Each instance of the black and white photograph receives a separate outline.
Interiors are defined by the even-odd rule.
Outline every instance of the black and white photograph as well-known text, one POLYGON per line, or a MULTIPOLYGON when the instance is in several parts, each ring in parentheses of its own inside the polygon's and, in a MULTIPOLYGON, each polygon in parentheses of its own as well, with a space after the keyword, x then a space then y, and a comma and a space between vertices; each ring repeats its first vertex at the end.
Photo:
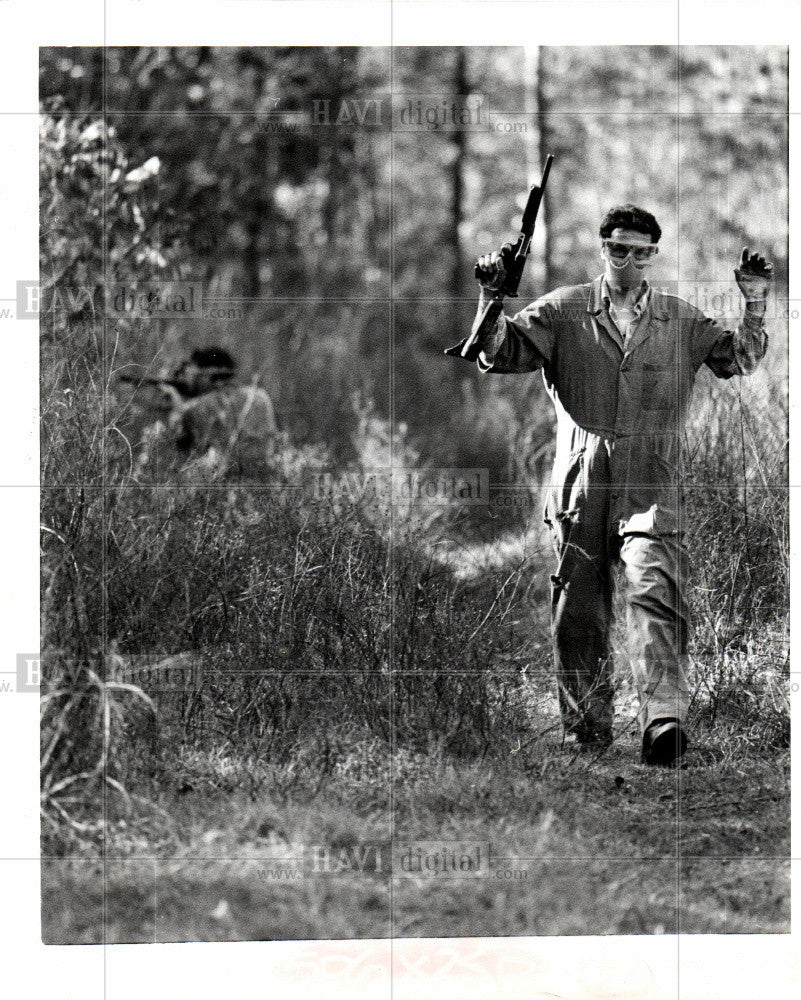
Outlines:
MULTIPOLYGON (((798 302, 790 287, 791 40, 772 43, 548 44, 526 29, 513 44, 463 44, 456 29, 451 44, 272 44, 163 44, 71 43, 38 45, 39 272, 5 277, 15 329, 38 334, 39 648, 18 649, 5 671, 39 704, 40 910, 43 954, 59 946, 141 946, 236 942, 384 942, 418 956, 426 940, 533 939, 570 950, 584 939, 687 940, 787 940, 791 932, 790 655, 790 346, 798 302)), ((585 973, 530 997, 702 997, 652 975, 615 987, 585 973)), ((84 995, 118 996, 106 976, 84 995)))

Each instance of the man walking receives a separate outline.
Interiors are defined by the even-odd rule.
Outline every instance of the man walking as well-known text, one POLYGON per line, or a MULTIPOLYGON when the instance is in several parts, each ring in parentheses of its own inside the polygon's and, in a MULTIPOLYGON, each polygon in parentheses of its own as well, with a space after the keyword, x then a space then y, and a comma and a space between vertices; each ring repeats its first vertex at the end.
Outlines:
MULTIPOLYGON (((612 740, 613 698, 609 637, 612 614, 612 568, 618 560, 624 571, 628 643, 640 704, 643 762, 670 766, 686 751, 687 738, 683 728, 689 701, 686 669, 689 626, 679 469, 680 442, 696 374, 705 363, 719 379, 752 374, 766 352, 767 336, 763 324, 772 265, 744 248, 735 276, 746 303, 738 328, 728 331, 684 300, 651 287, 645 277, 658 252, 661 230, 653 214, 629 204, 609 210, 599 230, 605 272, 589 284, 560 288, 540 298, 511 318, 502 315, 482 345, 477 364, 486 373, 522 373, 541 369, 558 421, 555 467, 546 513, 559 559, 551 584, 551 620, 560 708, 564 726, 580 743, 606 745, 612 740)), ((510 247, 479 259, 480 311, 489 291, 502 286, 510 247)))

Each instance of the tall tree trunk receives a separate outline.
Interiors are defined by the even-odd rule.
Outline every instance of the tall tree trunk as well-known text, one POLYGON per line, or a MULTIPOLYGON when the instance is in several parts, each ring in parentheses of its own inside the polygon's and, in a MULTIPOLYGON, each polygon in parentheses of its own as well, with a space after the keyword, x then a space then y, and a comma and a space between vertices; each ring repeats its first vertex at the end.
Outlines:
MULTIPOLYGON (((528 154, 530 184, 536 183, 540 178, 546 154, 553 151, 550 124, 550 111, 546 90, 547 46, 525 46, 524 53, 525 105, 529 124, 527 148, 528 154), (536 121, 536 128, 532 127, 536 121)), ((541 206, 536 227, 544 233, 542 268, 544 284, 542 291, 551 290, 555 280, 553 260, 553 178, 549 182, 548 193, 541 206)))
MULTIPOLYGON (((269 203, 263 192, 268 189, 267 176, 268 170, 266 161, 269 142, 262 133, 256 128, 250 150, 252 186, 253 196, 250 201, 248 215, 246 223, 247 243, 243 252, 243 290, 246 297, 257 298, 261 293, 262 235, 269 203)), ((260 109, 266 78, 266 71, 263 54, 253 49, 246 56, 254 71, 253 80, 252 105, 254 109, 260 109)))
MULTIPOLYGON (((460 233, 460 225, 464 211, 464 171, 466 155, 466 145, 467 132, 457 129, 452 133, 455 150, 451 171, 450 241, 452 250, 451 294, 454 299, 460 299, 465 293, 465 275, 460 233)), ((464 47, 457 47, 455 54, 455 62, 453 80, 453 94, 458 97, 466 95, 469 91, 469 83, 467 77, 467 55, 464 47)))
MULTIPOLYGON (((352 244, 354 227, 362 192, 362 184, 365 168, 359 156, 360 146, 364 139, 352 128, 333 125, 328 128, 325 143, 325 157, 322 166, 328 189, 321 211, 323 225, 326 235, 325 245, 319 249, 319 260, 315 268, 315 275, 320 284, 320 292, 327 292, 340 287, 344 281, 348 286, 361 280, 361 269, 351 253, 342 260, 342 248, 352 244)), ((330 102, 331 116, 337 116, 341 111, 348 116, 360 110, 364 101, 363 84, 359 69, 358 51, 350 46, 332 49, 325 64, 326 78, 326 97, 330 102)))

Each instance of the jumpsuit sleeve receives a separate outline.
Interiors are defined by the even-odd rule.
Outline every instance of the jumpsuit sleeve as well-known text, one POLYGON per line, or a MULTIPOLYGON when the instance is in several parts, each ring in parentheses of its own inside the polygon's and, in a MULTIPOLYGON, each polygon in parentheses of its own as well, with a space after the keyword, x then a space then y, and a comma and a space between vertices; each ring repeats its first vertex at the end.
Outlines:
POLYGON ((478 366, 480 371, 505 374, 534 372, 552 361, 554 347, 554 321, 555 307, 548 298, 541 298, 530 304, 511 318, 502 314, 499 318, 495 334, 479 355, 478 366))
POLYGON ((727 379, 735 375, 746 376, 754 372, 766 353, 768 342, 768 336, 764 326, 764 317, 752 313, 746 310, 737 328, 732 331, 726 330, 714 320, 701 314, 696 325, 696 335, 701 346, 701 354, 700 363, 705 363, 718 378, 727 379))

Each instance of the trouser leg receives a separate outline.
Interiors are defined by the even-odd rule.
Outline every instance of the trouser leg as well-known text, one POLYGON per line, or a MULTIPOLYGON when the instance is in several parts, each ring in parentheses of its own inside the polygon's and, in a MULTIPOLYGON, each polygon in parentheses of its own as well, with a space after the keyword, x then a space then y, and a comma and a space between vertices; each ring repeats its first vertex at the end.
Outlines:
POLYGON ((661 718, 685 719, 689 703, 687 675, 688 658, 689 612, 684 595, 687 558, 686 551, 677 536, 652 536, 641 533, 623 536, 620 556, 626 573, 627 647, 640 702, 639 720, 643 730, 652 722, 661 718))
POLYGON ((551 578, 551 620, 556 674, 562 720, 567 730, 585 738, 611 733, 613 717, 613 693, 609 635, 612 611, 610 566, 605 522, 601 518, 590 524, 572 520, 565 514, 557 527, 556 540, 558 563, 556 572, 551 578))

